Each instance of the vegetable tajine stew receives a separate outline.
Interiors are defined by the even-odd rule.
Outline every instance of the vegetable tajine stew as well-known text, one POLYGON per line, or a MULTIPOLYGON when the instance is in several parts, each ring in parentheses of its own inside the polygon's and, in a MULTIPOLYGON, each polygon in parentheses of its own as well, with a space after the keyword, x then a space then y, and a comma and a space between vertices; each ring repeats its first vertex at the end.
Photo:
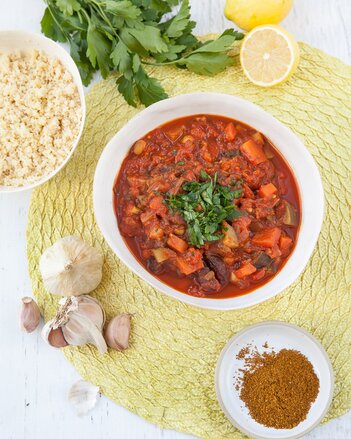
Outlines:
POLYGON ((182 292, 199 297, 224 298, 248 293, 271 279, 282 267, 292 252, 296 241, 300 219, 300 211, 298 189, 289 166, 265 136, 240 122, 225 117, 213 115, 195 115, 171 121, 155 129, 134 144, 123 163, 114 187, 114 204, 120 231, 131 251, 146 269, 163 282, 182 292))

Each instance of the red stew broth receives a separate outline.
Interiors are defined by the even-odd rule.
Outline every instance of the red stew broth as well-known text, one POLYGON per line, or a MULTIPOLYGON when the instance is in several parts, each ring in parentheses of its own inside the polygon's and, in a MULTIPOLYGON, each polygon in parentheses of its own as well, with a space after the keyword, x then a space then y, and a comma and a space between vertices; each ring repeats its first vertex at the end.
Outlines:
MULTIPOLYGON (((241 151, 242 144, 256 136, 257 130, 235 120, 226 117, 213 115, 193 115, 168 122, 154 129, 142 137, 141 154, 134 153, 134 143, 123 162, 113 188, 113 199, 119 230, 129 249, 139 262, 154 276, 166 284, 181 292, 196 296, 211 298, 227 298, 246 294, 269 282, 282 268, 293 251, 296 243, 301 217, 299 192, 291 168, 279 152, 265 136, 256 138, 255 143, 265 152, 266 162, 253 165, 241 151), (220 185, 231 176, 237 181, 238 173, 232 173, 231 168, 239 162, 246 171, 242 182, 252 190, 257 203, 259 187, 272 182, 278 191, 276 195, 280 201, 272 208, 275 213, 285 201, 293 207, 296 213, 296 225, 286 225, 277 220, 255 219, 257 206, 252 214, 239 206, 244 216, 253 219, 248 229, 250 237, 242 244, 247 247, 257 232, 250 229, 257 227, 258 229, 279 227, 282 235, 291 238, 292 242, 288 250, 277 258, 278 262, 272 257, 275 266, 270 271, 254 276, 259 270, 264 271, 264 267, 234 283, 229 282, 222 284, 219 291, 205 292, 195 279, 200 274, 195 272, 189 275, 185 275, 179 271, 177 264, 168 260, 156 266, 148 262, 154 258, 146 247, 167 247, 167 234, 162 232, 163 237, 157 236, 160 232, 156 230, 156 239, 148 239, 146 229, 140 219, 140 214, 150 210, 149 201, 155 197, 165 198, 166 194, 176 186, 174 171, 180 177, 185 174, 185 180, 178 181, 179 192, 186 181, 199 180, 200 167, 212 176, 217 172, 220 185), (235 138, 232 131, 227 135, 225 129, 230 123, 235 127, 235 138), (241 159, 237 159, 227 151, 239 150, 241 159), (138 204, 138 200, 146 196, 147 200, 144 208, 138 204), (195 141, 182 143, 182 139, 189 134, 195 141), (272 173, 272 164, 274 169, 274 175, 271 179, 266 176, 272 173), (260 173, 256 182, 254 176, 255 172, 260 173), (163 272, 158 272, 159 266, 163 267, 163 272), (268 172, 261 177, 266 167, 268 172), (221 166, 230 167, 224 171, 221 166)), ((228 266, 228 271, 236 273, 251 254, 243 250, 240 242, 240 249, 230 249, 235 255, 236 262, 228 266), (242 251, 242 261, 238 255, 242 251)), ((252 246, 255 250, 247 249, 255 254, 258 252, 279 253, 279 248, 273 251, 264 247, 259 248, 252 246)), ((238 203, 250 203, 243 194, 238 203)), ((186 230, 184 234, 177 235, 184 241, 188 241, 186 230)), ((161 205, 162 215, 168 217, 161 205)), ((235 227, 236 220, 229 222, 235 227)), ((214 243, 210 242, 210 250, 214 243)), ((177 257, 182 255, 176 252, 177 257)))

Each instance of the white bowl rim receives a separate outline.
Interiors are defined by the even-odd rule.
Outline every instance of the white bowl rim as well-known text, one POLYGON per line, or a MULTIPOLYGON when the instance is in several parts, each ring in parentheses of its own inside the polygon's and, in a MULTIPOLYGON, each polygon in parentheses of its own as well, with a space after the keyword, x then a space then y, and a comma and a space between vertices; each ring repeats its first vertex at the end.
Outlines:
POLYGON ((267 320, 250 325, 243 328, 230 338, 223 348, 218 358, 215 371, 215 388, 218 401, 221 408, 230 422, 243 433, 254 439, 270 439, 267 436, 255 435, 239 424, 229 413, 222 400, 219 385, 219 379, 221 362, 225 355, 237 338, 254 328, 261 328, 267 326, 274 325, 284 327, 288 327, 303 334, 313 342, 318 348, 325 360, 330 374, 330 390, 328 399, 323 410, 317 420, 310 426, 300 433, 289 437, 289 439, 297 439, 305 435, 319 425, 329 409, 333 398, 335 381, 334 372, 329 356, 321 343, 313 335, 303 328, 294 324, 277 320, 267 320))
POLYGON ((39 33, 20 30, 0 30, 0 38, 6 34, 11 35, 15 37, 37 41, 42 41, 45 45, 49 46, 53 49, 53 53, 50 53, 41 47, 37 49, 44 52, 51 58, 57 58, 64 64, 66 69, 70 72, 72 76, 79 93, 81 104, 81 117, 80 128, 75 140, 70 151, 62 163, 50 173, 46 175, 42 178, 30 184, 19 186, 0 186, 0 194, 9 194, 29 190, 41 185, 49 180, 59 172, 67 163, 76 149, 82 134, 84 127, 86 115, 86 105, 83 86, 78 68, 68 52, 56 42, 39 33), (69 64, 69 69, 67 66, 69 64))
MULTIPOLYGON (((312 156, 299 138, 287 127, 270 114, 257 105, 238 96, 209 92, 198 92, 194 93, 183 94, 160 101, 144 109, 138 113, 123 126, 107 144, 101 154, 95 172, 93 187, 93 202, 96 221, 106 241, 118 257, 136 274, 156 289, 183 302, 202 308, 217 310, 228 310, 241 309, 261 303, 275 296, 293 283, 305 268, 315 247, 321 228, 324 216, 324 195, 322 181, 317 167, 312 156), (109 155, 113 155, 114 149, 119 140, 145 117, 157 113, 167 112, 169 106, 188 103, 192 100, 200 103, 207 104, 211 102, 231 101, 231 104, 244 106, 250 111, 268 121, 275 129, 294 140, 294 145, 298 147, 303 156, 303 166, 308 166, 308 175, 314 180, 313 196, 310 194, 309 201, 314 204, 312 210, 308 204, 308 214, 304 211, 304 207, 301 186, 296 175, 296 171, 291 165, 284 153, 280 151, 279 146, 273 141, 274 146, 278 149, 290 166, 297 181, 300 197, 302 216, 298 237, 294 250, 283 267, 269 282, 247 294, 224 299, 201 298, 189 295, 181 292, 164 283, 147 271, 132 254, 120 234, 116 220, 115 229, 112 234, 105 225, 106 209, 109 204, 103 185, 106 176, 105 169, 109 161, 109 155), (287 267, 292 264, 292 260, 296 269, 287 271, 287 267), (301 236, 308 239, 301 248, 301 236), (276 286, 269 293, 268 286, 276 286), (104 197, 106 202, 103 207, 101 201, 104 197), (116 245, 115 240, 117 235, 120 239, 116 245), (308 234, 305 224, 308 219, 308 234), (261 294, 265 289, 265 296, 261 294), (280 286, 276 285, 280 280, 280 286)), ((220 109, 213 112, 208 111, 184 113, 184 116, 191 114, 205 114, 224 115, 220 109)), ((156 122, 143 134, 145 134, 165 122, 156 122)), ((255 128, 264 133, 269 139, 273 136, 251 124, 255 128)), ((126 149, 125 157, 133 143, 132 141, 126 149)), ((120 163, 116 168, 115 179, 120 168, 120 163)), ((176 119, 183 116, 178 116, 167 119, 169 120, 176 119)), ((250 125, 248 121, 242 120, 242 122, 250 125)), ((239 117, 232 118, 241 121, 239 117)), ((112 203, 112 189, 110 202, 112 203)))

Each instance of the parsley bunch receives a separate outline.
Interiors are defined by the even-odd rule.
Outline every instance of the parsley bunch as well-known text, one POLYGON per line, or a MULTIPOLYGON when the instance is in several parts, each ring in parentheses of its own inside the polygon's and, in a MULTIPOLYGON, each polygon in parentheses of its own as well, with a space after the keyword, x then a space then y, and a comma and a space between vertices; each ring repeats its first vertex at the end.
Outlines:
POLYGON ((189 240, 191 244, 198 247, 202 245, 207 241, 214 241, 222 238, 223 236, 219 231, 224 220, 230 220, 241 215, 233 203, 233 199, 241 197, 242 191, 236 183, 233 188, 220 186, 217 182, 217 172, 212 179, 206 172, 201 171, 201 179, 206 181, 201 182, 193 181, 186 183, 182 186, 184 193, 175 195, 169 195, 166 202, 171 209, 179 211, 187 223, 188 229, 189 240))
POLYGON ((158 81, 146 73, 143 64, 161 65, 174 64, 181 68, 186 68, 201 75, 214 75, 222 71, 233 62, 227 53, 234 41, 244 38, 242 33, 229 29, 216 39, 202 43, 191 33, 196 23, 190 20, 190 11, 189 0, 183 0, 177 14, 167 19, 174 6, 178 5, 180 0, 46 0, 47 7, 41 21, 42 32, 48 37, 56 41, 69 43, 71 55, 79 70, 84 85, 89 85, 95 71, 100 70, 102 77, 106 78, 110 72, 117 71, 120 75, 117 81, 118 89, 130 105, 136 106, 139 101, 147 106, 168 96, 158 81))

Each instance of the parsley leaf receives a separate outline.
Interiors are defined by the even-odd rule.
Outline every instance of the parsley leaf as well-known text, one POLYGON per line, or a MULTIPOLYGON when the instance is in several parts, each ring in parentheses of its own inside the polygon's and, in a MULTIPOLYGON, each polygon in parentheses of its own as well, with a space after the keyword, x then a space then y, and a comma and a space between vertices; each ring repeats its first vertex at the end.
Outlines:
POLYGON ((224 70, 227 67, 233 64, 233 59, 226 53, 231 47, 234 41, 243 38, 243 34, 233 30, 234 29, 228 29, 216 40, 207 42, 197 49, 192 52, 187 56, 176 61, 179 65, 183 65, 195 73, 210 76, 217 74, 224 70))
POLYGON ((122 0, 117 2, 113 0, 106 0, 105 3, 106 7, 106 11, 121 18, 134 20, 141 15, 141 10, 136 6, 128 0, 122 0))
POLYGON ((233 60, 228 55, 221 53, 195 53, 187 58, 180 60, 179 63, 181 65, 185 65, 189 70, 193 72, 201 75, 212 76, 223 71, 227 67, 233 64, 233 60))
POLYGON ((187 231, 190 244, 198 247, 203 245, 207 241, 213 241, 221 239, 223 236, 221 229, 223 221, 232 219, 241 215, 232 201, 242 195, 242 189, 238 189, 236 183, 233 191, 231 187, 226 187, 220 186, 217 182, 217 173, 212 179, 203 169, 200 174, 200 178, 205 181, 201 182, 193 181, 185 183, 182 188, 184 193, 175 195, 168 195, 166 202, 170 208, 181 213, 187 224, 187 231))
POLYGON ((167 51, 167 45, 161 36, 159 29, 152 26, 145 26, 141 29, 130 29, 129 32, 142 46, 146 50, 152 53, 159 53, 167 51))
POLYGON ((136 95, 134 85, 132 80, 128 79, 124 76, 122 76, 115 82, 117 83, 119 92, 123 95, 128 104, 135 107, 136 105, 136 95))
POLYGON ((76 0, 56 0, 56 4, 59 9, 65 14, 69 16, 70 16, 75 12, 79 11, 81 7, 80 3, 76 0))
POLYGON ((155 79, 148 76, 142 67, 140 67, 135 77, 136 88, 137 88, 140 101, 147 106, 157 101, 162 100, 168 97, 168 96, 164 91, 158 80, 155 79))
POLYGON ((126 45, 120 40, 115 46, 112 52, 111 53, 110 57, 112 60, 114 66, 122 73, 124 73, 130 70, 132 61, 131 56, 128 50, 126 45))
POLYGON ((103 78, 107 78, 110 68, 110 63, 111 43, 107 37, 99 30, 96 27, 91 21, 88 28, 87 37, 87 42, 88 46, 86 54, 90 61, 93 67, 98 66, 101 72, 103 78))
POLYGON ((92 78, 92 76, 96 69, 92 65, 90 61, 86 56, 87 46, 85 41, 80 41, 77 37, 77 35, 73 35, 70 39, 70 53, 77 66, 81 76, 84 85, 88 85, 92 78))
POLYGON ((230 29, 226 31, 217 39, 201 43, 192 33, 196 23, 190 19, 190 0, 45 0, 47 6, 41 21, 41 30, 48 37, 56 41, 69 43, 71 55, 79 70, 84 86, 89 84, 95 72, 99 69, 104 79, 112 72, 117 72, 120 76, 117 81, 118 90, 129 104, 135 106, 139 103, 149 105, 168 96, 156 78, 151 78, 143 68, 143 64, 161 65, 172 64, 180 68, 186 68, 201 75, 213 75, 221 71, 233 62, 227 54, 234 40, 242 38, 242 34, 230 29), (180 6, 177 12, 172 13, 174 6, 180 6))
POLYGON ((63 42, 67 41, 67 38, 63 30, 58 24, 53 15, 52 9, 46 8, 43 16, 41 22, 41 29, 44 34, 49 38, 53 39, 54 41, 63 42))
POLYGON ((168 37, 172 38, 176 38, 181 36, 188 25, 190 20, 190 9, 189 0, 183 0, 180 8, 178 14, 171 19, 168 23, 165 33, 168 37))

